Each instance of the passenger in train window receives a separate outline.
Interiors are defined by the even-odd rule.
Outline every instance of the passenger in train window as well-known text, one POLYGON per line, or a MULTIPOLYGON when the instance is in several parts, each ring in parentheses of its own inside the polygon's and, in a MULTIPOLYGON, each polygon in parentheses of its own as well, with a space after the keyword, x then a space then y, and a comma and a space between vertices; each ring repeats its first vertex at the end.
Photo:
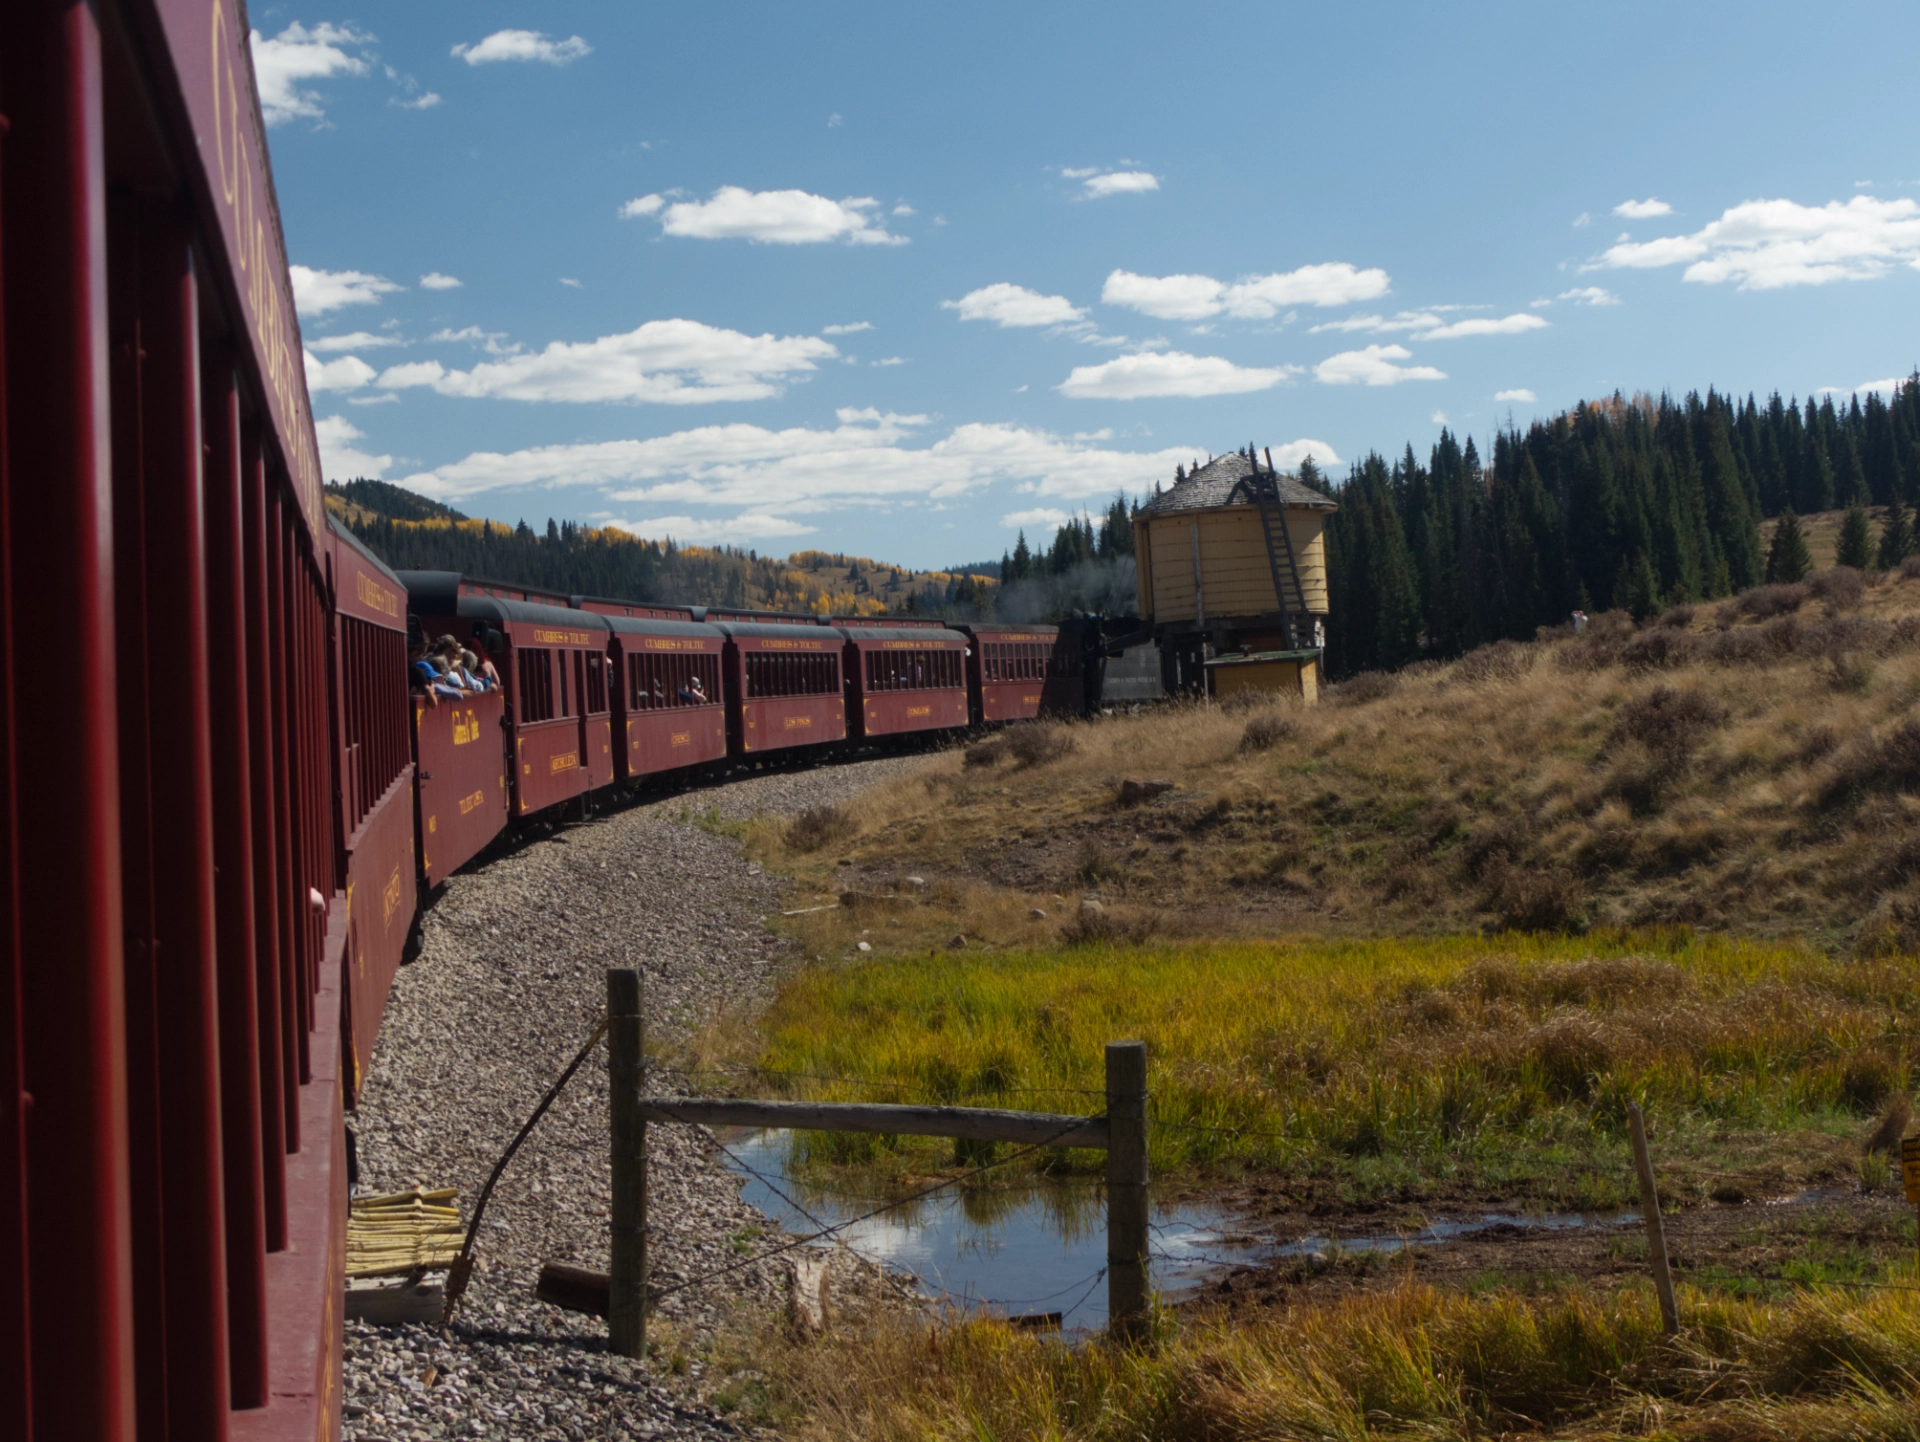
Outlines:
POLYGON ((409 689, 411 694, 424 697, 429 705, 437 706, 437 700, 433 688, 437 675, 424 645, 411 648, 408 670, 409 689))
POLYGON ((469 690, 478 693, 484 693, 493 689, 493 683, 481 668, 480 660, 471 650, 462 650, 456 670, 460 681, 469 690))
POLYGON ((436 655, 428 659, 435 674, 429 694, 433 696, 443 696, 457 700, 464 699, 469 693, 453 680, 450 667, 444 657, 436 655))
POLYGON ((687 704, 707 704, 708 697, 698 673, 692 675, 680 691, 680 699, 687 704))

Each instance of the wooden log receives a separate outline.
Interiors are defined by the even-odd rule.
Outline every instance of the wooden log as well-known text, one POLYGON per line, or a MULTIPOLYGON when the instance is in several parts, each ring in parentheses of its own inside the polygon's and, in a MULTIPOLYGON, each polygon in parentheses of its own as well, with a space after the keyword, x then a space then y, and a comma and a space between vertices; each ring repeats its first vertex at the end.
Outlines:
POLYGON ((1651 1265, 1666 1334, 1675 1335, 1679 1329, 1677 1309, 1654 1176, 1651 1166, 1642 1112, 1638 1103, 1629 1103, 1630 1134, 1643 1202, 1643 1213, 1648 1239, 1651 1265))
POLYGON ((794 1329, 803 1335, 818 1334, 825 1331, 828 1323, 829 1282, 829 1267, 827 1255, 801 1250, 791 1255, 788 1280, 789 1292, 789 1316, 794 1329))
POLYGON ((376 1326, 433 1325, 440 1321, 444 1300, 442 1287, 438 1284, 345 1289, 344 1313, 347 1320, 360 1320, 376 1326))
POLYGON ((1108 1267, 1109 1333, 1121 1339, 1137 1338, 1144 1332, 1149 1310, 1149 1240, 1147 1120, 1147 1059, 1144 1041, 1110 1042, 1106 1047, 1107 1122, 1110 1129, 1107 1155, 1108 1267))
POLYGON ((640 1107, 643 1059, 640 974, 634 969, 608 969, 607 976, 610 1112, 611 1116, 611 1264, 608 1317, 610 1350, 619 1355, 638 1358, 644 1353, 646 1186, 645 1119, 640 1107))
POLYGON ((606 1318, 610 1310, 611 1278, 609 1274, 564 1264, 548 1262, 542 1265, 534 1295, 539 1300, 570 1311, 606 1318))
POLYGON ((1109 1143, 1107 1118, 953 1107, 880 1104, 853 1104, 696 1098, 647 1097, 639 1099, 638 1112, 647 1121, 693 1123, 716 1127, 767 1128, 939 1136, 1027 1145, 1103 1148, 1109 1143))

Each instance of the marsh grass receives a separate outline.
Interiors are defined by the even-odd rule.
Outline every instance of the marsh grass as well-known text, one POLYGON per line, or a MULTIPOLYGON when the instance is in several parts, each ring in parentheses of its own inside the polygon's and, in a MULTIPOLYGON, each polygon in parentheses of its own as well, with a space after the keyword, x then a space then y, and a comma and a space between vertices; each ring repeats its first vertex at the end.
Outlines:
MULTIPOLYGON (((1126 944, 1089 936, 1082 944, 816 965, 790 977, 761 1021, 754 1063, 772 1073, 861 1079, 864 1085, 791 1082, 795 1095, 1098 1112, 1105 1042, 1138 1036, 1149 1043, 1155 1172, 1224 1176, 1254 1170, 1334 1183, 1345 1196, 1417 1199, 1477 1188, 1567 1205, 1614 1205, 1628 1200, 1623 1121, 1634 1100, 1655 1119, 1664 1183, 1682 1201, 1704 1195, 1716 1170, 1763 1164, 1779 1179, 1854 1172, 1870 1124, 1908 1092, 1920 1005, 1920 965, 1910 960, 1836 961, 1809 950, 1672 932, 1636 935, 1126 944)), ((942 1164, 904 1139, 882 1148, 907 1168, 942 1164)), ((858 1160, 823 1142, 802 1152, 818 1160, 858 1160)), ((1097 1156, 1052 1156, 1051 1167, 1096 1166, 1097 1156)))
POLYGON ((1116 1442, 1145 1437, 1212 1442, 1419 1437, 1684 1435, 1711 1438, 1914 1438, 1920 1425, 1920 1298, 1908 1277, 1905 1289, 1814 1288, 1783 1299, 1745 1298, 1681 1288, 1682 1334, 1664 1340, 1652 1291, 1642 1286, 1451 1292, 1414 1284, 1319 1305, 1300 1305, 1255 1319, 1165 1321, 1153 1347, 1071 1346, 987 1320, 948 1319, 930 1327, 912 1318, 882 1317, 805 1346, 774 1340, 764 1418, 817 1442, 1043 1438, 1066 1442, 1116 1442))

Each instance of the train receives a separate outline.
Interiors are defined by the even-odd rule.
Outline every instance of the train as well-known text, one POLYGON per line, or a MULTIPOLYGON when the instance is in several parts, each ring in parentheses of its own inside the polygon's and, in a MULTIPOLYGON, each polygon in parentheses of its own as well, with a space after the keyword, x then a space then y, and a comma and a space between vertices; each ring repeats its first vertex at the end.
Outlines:
POLYGON ((0 14, 0 1157, 0 1436, 31 1442, 333 1438, 339 1436, 350 1116, 424 898, 499 837, 638 787, 935 738, 1085 704, 1110 665, 1127 670, 1103 627, 957 627, 905 618, 820 618, 542 594, 462 576, 396 574, 329 516, 244 10, 232 0, 10 0, 0 14), (412 644, 449 631, 496 663, 501 689, 432 706, 408 691, 412 644))

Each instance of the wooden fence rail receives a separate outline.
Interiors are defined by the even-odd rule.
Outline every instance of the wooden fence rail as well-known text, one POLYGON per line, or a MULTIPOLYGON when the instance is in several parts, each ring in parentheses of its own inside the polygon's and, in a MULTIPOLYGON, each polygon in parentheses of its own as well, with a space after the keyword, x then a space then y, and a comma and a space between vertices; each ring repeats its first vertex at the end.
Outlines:
POLYGON ((693 1123, 717 1127, 748 1127, 937 1136, 1020 1145, 1104 1149, 1107 1156, 1109 1330, 1121 1338, 1139 1335, 1149 1311, 1148 1168, 1146 1117, 1146 1051, 1144 1041, 1119 1041, 1106 1045, 1106 1115, 1093 1117, 957 1107, 827 1103, 643 1096, 639 1089, 639 974, 630 970, 608 970, 609 1046, 626 1054, 610 1060, 614 1198, 611 1258, 612 1348, 634 1357, 644 1351, 644 1326, 637 1300, 644 1295, 645 1129, 647 1122, 693 1123))

